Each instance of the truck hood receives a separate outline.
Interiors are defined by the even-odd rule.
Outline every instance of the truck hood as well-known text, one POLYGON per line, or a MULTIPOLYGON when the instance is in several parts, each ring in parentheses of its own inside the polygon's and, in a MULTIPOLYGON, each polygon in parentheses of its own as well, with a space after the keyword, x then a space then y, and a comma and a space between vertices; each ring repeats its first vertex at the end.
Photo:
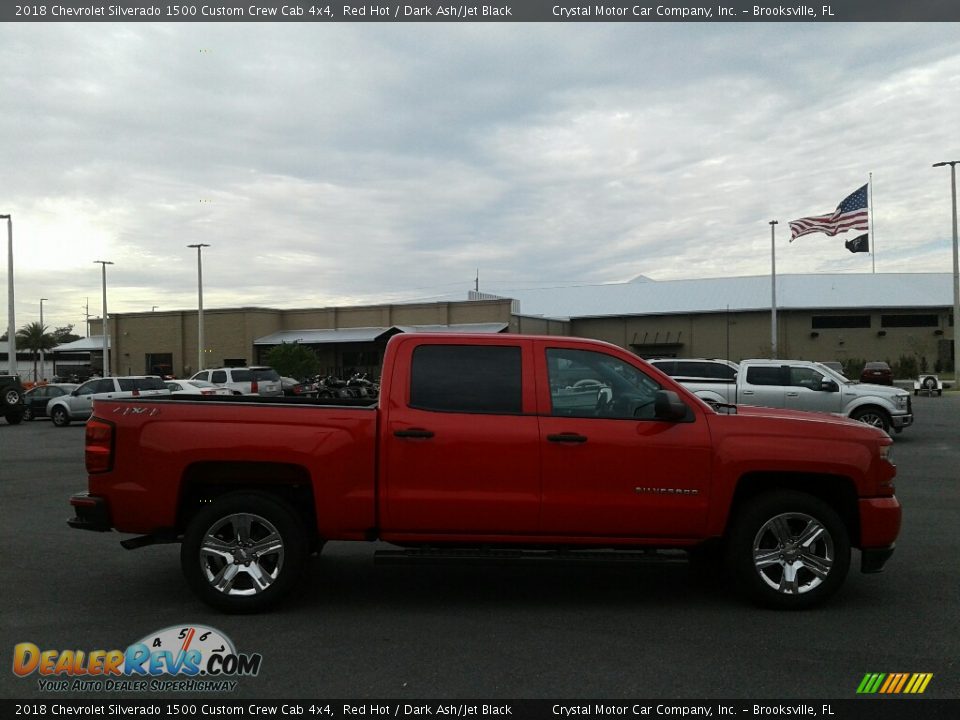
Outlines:
POLYGON ((842 386, 844 393, 857 397, 864 396, 880 396, 890 398, 900 395, 910 395, 907 391, 895 386, 889 386, 866 383, 853 383, 842 386))
POLYGON ((846 417, 825 413, 742 405, 738 405, 736 415, 750 418, 778 420, 798 425, 798 432, 809 433, 814 432, 818 429, 826 436, 836 433, 840 426, 844 433, 864 431, 865 436, 873 434, 878 434, 883 437, 887 437, 886 433, 879 429, 846 417), (803 430, 799 429, 802 423, 803 430))

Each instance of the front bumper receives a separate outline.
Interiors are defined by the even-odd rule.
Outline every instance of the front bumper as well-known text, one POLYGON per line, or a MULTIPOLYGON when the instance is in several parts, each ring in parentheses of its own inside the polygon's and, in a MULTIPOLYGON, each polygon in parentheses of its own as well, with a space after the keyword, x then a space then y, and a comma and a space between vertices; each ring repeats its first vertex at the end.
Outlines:
POLYGON ((87 492, 73 494, 70 499, 70 504, 74 509, 76 516, 66 521, 71 528, 102 532, 106 532, 112 529, 108 504, 105 498, 91 495, 87 492))
POLYGON ((895 495, 891 497, 867 498, 859 498, 860 531, 861 571, 865 573, 881 572, 894 551, 895 543, 901 527, 902 511, 901 506, 895 495))
POLYGON ((914 415, 910 414, 904 415, 895 415, 891 416, 891 422, 893 427, 897 429, 902 429, 913 424, 914 415))

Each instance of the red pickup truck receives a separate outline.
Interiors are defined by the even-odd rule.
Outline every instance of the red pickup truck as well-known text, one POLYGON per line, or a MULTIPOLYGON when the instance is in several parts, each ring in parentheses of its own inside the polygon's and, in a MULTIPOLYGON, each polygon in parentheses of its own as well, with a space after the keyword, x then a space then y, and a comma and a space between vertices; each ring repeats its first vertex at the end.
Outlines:
POLYGON ((506 335, 405 334, 394 337, 386 349, 379 405, 353 406, 300 398, 142 398, 97 402, 86 430, 87 492, 72 496, 72 528, 140 534, 121 543, 129 549, 157 542, 181 542, 181 567, 190 586, 208 604, 231 613, 264 610, 291 589, 307 558, 328 540, 385 541, 398 547, 382 552, 391 561, 553 557, 567 559, 650 555, 656 549, 682 549, 726 563, 741 588, 763 604, 784 608, 808 607, 837 591, 849 569, 852 546, 860 550, 862 572, 879 572, 893 552, 902 512, 894 491, 895 466, 887 459, 892 440, 882 431, 848 419, 794 411, 747 407, 714 409, 639 358, 616 346, 584 339, 506 335))

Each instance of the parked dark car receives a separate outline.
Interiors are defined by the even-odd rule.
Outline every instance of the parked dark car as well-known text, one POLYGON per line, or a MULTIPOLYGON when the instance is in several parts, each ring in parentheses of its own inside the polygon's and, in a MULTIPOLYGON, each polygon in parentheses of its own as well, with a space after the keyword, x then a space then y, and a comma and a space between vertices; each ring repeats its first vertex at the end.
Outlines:
POLYGON ((34 387, 25 393, 24 398, 25 407, 22 420, 28 421, 47 416, 46 410, 48 402, 54 398, 68 394, 78 387, 78 384, 70 383, 52 383, 54 384, 39 385, 34 387))
POLYGON ((893 374, 891 368, 886 362, 878 361, 873 361, 865 364, 860 376, 860 382, 866 383, 893 386, 893 374))
POLYGON ((313 383, 297 381, 293 378, 281 376, 280 380, 284 396, 301 397, 317 397, 317 386, 313 383))

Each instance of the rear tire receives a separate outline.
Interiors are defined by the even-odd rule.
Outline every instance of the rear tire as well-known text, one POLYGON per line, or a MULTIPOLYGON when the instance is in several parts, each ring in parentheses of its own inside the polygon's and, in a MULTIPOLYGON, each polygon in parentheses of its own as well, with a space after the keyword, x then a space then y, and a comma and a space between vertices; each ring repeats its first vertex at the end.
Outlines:
POLYGON ((781 489, 765 493, 746 501, 738 512, 730 535, 728 562, 736 578, 739 589, 758 604, 778 609, 804 609, 823 602, 840 588, 848 572, 850 564, 850 544, 848 530, 835 510, 819 498, 801 492, 781 489))
POLYGON ((222 496, 192 518, 187 527, 181 549, 181 568, 187 582, 200 599, 216 609, 230 613, 251 613, 263 611, 278 602, 292 587, 299 577, 309 550, 308 538, 302 521, 294 509, 285 502, 269 494, 254 492, 236 492, 222 496))
POLYGON ((22 416, 22 420, 29 422, 34 420, 35 418, 32 408, 26 407, 23 412, 22 416))

